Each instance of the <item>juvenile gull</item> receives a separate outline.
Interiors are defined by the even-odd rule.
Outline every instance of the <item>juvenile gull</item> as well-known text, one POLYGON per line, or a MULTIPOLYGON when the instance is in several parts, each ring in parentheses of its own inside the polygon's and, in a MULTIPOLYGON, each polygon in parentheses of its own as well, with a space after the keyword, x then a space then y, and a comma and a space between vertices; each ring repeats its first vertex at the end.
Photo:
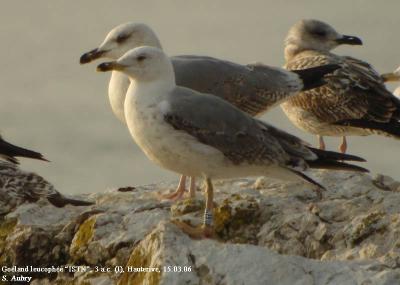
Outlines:
POLYGON ((359 45, 363 44, 359 38, 340 34, 327 24, 316 20, 303 20, 291 27, 285 42, 285 50, 286 68, 290 70, 308 68, 328 64, 337 64, 342 67, 335 71, 332 76, 326 77, 327 84, 319 88, 302 92, 282 104, 282 108, 291 121, 298 127, 319 137, 319 144, 321 149, 326 148, 322 136, 342 136, 343 140, 339 150, 344 153, 347 147, 346 136, 351 135, 364 135, 376 134, 400 138, 400 101, 391 92, 386 89, 380 76, 371 65, 355 58, 333 54, 330 50, 342 44, 359 45))
MULTIPOLYGON (((317 69, 289 72, 283 69, 259 64, 242 65, 227 61, 205 56, 186 55, 171 57, 176 77, 177 85, 187 87, 201 92, 210 93, 228 101, 252 116, 256 116, 261 114, 302 90, 306 90, 323 84, 322 76, 334 70, 338 66, 328 66, 317 69)), ((140 23, 127 23, 118 26, 111 30, 99 47, 81 56, 80 60, 81 64, 87 63, 99 58, 108 58, 116 60, 123 55, 130 49, 141 46, 151 46, 161 48, 161 44, 154 31, 147 25, 140 23)), ((113 112, 120 121, 125 122, 124 107, 125 95, 130 83, 127 76, 119 72, 112 72, 108 92, 110 102, 113 112)), ((173 198, 178 198, 184 193, 186 177, 182 176, 176 192, 166 197, 173 198)), ((195 185, 194 178, 191 178, 190 195, 194 196, 195 185)))
POLYGON ((91 202, 68 198, 63 195, 54 188, 55 187, 42 177, 32 172, 26 172, 17 167, 17 165, 6 161, 0 160, 0 215, 6 214, 21 204, 28 202, 35 202, 41 199, 46 199, 53 205, 57 207, 63 207, 69 204, 75 206, 88 206, 94 204, 91 202))
MULTIPOLYGON (((388 73, 382 74, 382 78, 384 82, 399 82, 400 80, 400 65, 395 71, 388 73)), ((400 98, 400 86, 396 88, 393 93, 396 97, 400 98)))
POLYGON ((368 170, 337 160, 349 160, 364 161, 360 157, 314 149, 299 139, 250 116, 221 98, 176 85, 173 66, 169 58, 158 48, 144 46, 130 51, 116 61, 103 63, 98 66, 98 71, 118 70, 127 74, 132 82, 127 92, 124 109, 127 124, 132 137, 150 160, 162 167, 180 174, 193 177, 204 177, 206 182, 206 205, 203 227, 197 230, 183 223, 176 224, 193 237, 208 236, 212 235, 213 190, 212 179, 262 175, 293 181, 308 182, 319 189, 320 185, 301 172, 309 168, 325 168, 360 171, 368 170))
POLYGON ((69 204, 76 206, 86 206, 91 205, 94 203, 85 201, 67 198, 60 193, 47 181, 35 173, 23 171, 17 167, 18 161, 15 157, 27 157, 47 161, 40 153, 25 149, 11 144, 5 141, 0 136, 0 157, 6 160, 0 160, 0 215, 6 214, 19 205, 27 201, 30 202, 35 202, 42 198, 46 199, 52 204, 57 207, 62 207, 69 204))

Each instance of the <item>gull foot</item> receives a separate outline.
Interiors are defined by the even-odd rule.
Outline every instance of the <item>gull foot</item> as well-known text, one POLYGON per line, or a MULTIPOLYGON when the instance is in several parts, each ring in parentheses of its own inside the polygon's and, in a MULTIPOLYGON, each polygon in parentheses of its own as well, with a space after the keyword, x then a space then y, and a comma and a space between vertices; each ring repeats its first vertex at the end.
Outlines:
POLYGON ((175 192, 168 194, 159 194, 157 195, 159 200, 165 200, 176 201, 182 199, 186 189, 186 176, 182 175, 180 179, 178 187, 177 187, 175 192))
POLYGON ((179 189, 173 193, 163 194, 158 193, 157 196, 159 200, 164 200, 177 201, 183 199, 184 195, 184 191, 182 191, 179 189))
POLYGON ((214 232, 212 226, 203 225, 201 226, 195 227, 189 226, 189 225, 185 223, 180 221, 175 220, 171 222, 173 223, 185 233, 190 236, 190 237, 195 239, 212 238, 214 234, 214 232))

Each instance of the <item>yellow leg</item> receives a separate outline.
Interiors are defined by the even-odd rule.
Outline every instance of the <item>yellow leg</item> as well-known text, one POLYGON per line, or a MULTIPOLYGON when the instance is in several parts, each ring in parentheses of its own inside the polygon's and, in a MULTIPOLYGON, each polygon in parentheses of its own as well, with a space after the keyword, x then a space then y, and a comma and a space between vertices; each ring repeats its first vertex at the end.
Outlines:
POLYGON ((342 142, 340 146, 339 147, 340 152, 344 154, 345 152, 346 154, 347 147, 347 143, 346 138, 344 135, 342 138, 342 142))
POLYGON ((197 238, 212 237, 213 233, 213 186, 210 178, 206 178, 206 205, 204 213, 204 221, 202 226, 198 227, 194 227, 190 226, 185 223, 178 221, 173 221, 173 223, 177 225, 181 230, 193 238, 197 238))
POLYGON ((326 149, 326 147, 323 136, 318 135, 317 138, 318 136, 319 145, 319 149, 324 150, 326 149))

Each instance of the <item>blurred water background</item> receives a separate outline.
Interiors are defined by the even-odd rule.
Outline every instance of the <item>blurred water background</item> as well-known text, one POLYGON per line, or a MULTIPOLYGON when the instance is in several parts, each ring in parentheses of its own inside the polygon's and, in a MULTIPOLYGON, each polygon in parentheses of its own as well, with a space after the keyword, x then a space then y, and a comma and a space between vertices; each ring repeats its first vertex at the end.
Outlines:
MULTIPOLYGON (((34 161, 23 160, 22 165, 24 169, 35 171, 54 183, 58 190, 67 193, 78 193, 102 191, 110 187, 145 184, 166 180, 177 179, 177 175, 161 169, 148 161, 132 140, 126 128, 113 115, 108 103, 107 90, 109 74, 95 73, 96 64, 80 66, 78 62, 80 54, 98 46, 110 29, 119 24, 130 21, 145 22, 155 29, 168 55, 193 54, 207 55, 244 63, 259 61, 270 65, 283 66, 283 41, 290 26, 302 18, 314 18, 328 22, 342 33, 361 37, 365 43, 363 47, 348 46, 337 48, 336 53, 354 56, 369 62, 380 72, 391 71, 400 64, 399 16, 400 0, 374 1, 370 0, 302 1, 245 1, 219 0, 190 1, 184 0, 147 1, 119 0, 61 1, 41 0, 30 1, 14 0, 3 0, 0 12, 0 76, 0 130, 7 140, 42 152, 52 162, 48 164, 34 161)), ((349 142, 349 152, 365 157, 368 161, 367 166, 374 172, 384 173, 400 179, 398 168, 400 141, 376 136, 364 137, 350 137, 349 142)), ((263 116, 265 120, 314 144, 315 138, 296 129, 278 108, 263 116)), ((337 137, 326 140, 330 149, 336 149, 340 141, 337 137)))

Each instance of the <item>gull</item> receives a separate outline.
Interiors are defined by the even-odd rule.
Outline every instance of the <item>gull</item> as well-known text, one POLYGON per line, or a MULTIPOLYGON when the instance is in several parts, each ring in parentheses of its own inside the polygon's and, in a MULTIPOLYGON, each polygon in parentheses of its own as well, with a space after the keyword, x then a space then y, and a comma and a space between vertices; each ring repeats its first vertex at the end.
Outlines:
POLYGON ((125 73, 132 82, 126 94, 124 109, 127 125, 134 140, 150 160, 161 167, 186 176, 204 178, 206 183, 206 205, 203 226, 199 228, 194 228, 182 222, 175 222, 181 229, 192 237, 211 237, 213 232, 213 189, 212 180, 217 179, 263 175, 290 181, 310 183, 314 187, 319 190, 324 188, 301 171, 311 168, 327 168, 367 172, 366 169, 339 161, 344 160, 365 161, 355 156, 314 149, 296 137, 252 117, 221 98, 176 85, 173 65, 168 56, 159 48, 145 46, 133 49, 116 61, 102 63, 96 69, 103 72, 116 70, 125 73))
MULTIPOLYGON (((252 116, 258 116, 302 90, 307 90, 324 84, 323 76, 339 67, 336 66, 326 66, 315 69, 289 72, 283 69, 260 64, 253 64, 243 65, 224 60, 203 56, 185 55, 171 57, 176 77, 177 85, 187 87, 202 92, 211 93, 228 101, 252 116)), ((155 32, 146 24, 129 22, 116 27, 110 31, 100 46, 82 55, 80 59, 81 65, 99 58, 108 58, 116 60, 132 48, 143 46, 152 46, 162 49, 161 44, 155 32)), ((125 122, 124 107, 125 96, 130 84, 128 77, 124 73, 113 71, 111 77, 108 90, 109 99, 113 112, 121 122, 125 122)), ((173 194, 162 196, 166 198, 177 199, 181 197, 185 190, 186 177, 182 175, 177 189, 173 194)), ((189 191, 191 197, 195 196, 195 180, 192 176, 189 191)))
POLYGON ((302 92, 290 98, 281 105, 283 110, 291 121, 301 129, 318 136, 320 149, 325 149, 324 136, 342 136, 342 142, 339 149, 343 154, 347 148, 346 136, 353 135, 364 136, 374 134, 400 138, 400 101, 389 91, 385 87, 381 77, 370 64, 352 57, 336 55, 330 51, 340 44, 361 45, 362 41, 357 37, 340 34, 327 24, 317 20, 301 20, 290 29, 285 42, 285 55, 286 63, 285 67, 289 70, 307 68, 328 64, 335 64, 342 66, 326 79, 327 84, 319 88, 302 92))
POLYGON ((75 206, 86 206, 91 205, 94 203, 80 200, 67 198, 55 189, 53 185, 40 176, 35 173, 21 170, 17 165, 20 162, 14 157, 24 157, 37 159, 47 161, 40 153, 16 146, 7 142, 2 138, 0 136, 0 157, 5 160, 0 160, 0 215, 6 214, 25 202, 35 202, 41 199, 46 199, 53 205, 57 207, 63 207, 69 204, 75 206))
MULTIPOLYGON (((400 65, 395 71, 388 73, 382 74, 381 76, 384 82, 396 82, 400 81, 400 65)), ((393 93, 396 97, 400 98, 400 87, 397 87, 393 92, 393 93)))

